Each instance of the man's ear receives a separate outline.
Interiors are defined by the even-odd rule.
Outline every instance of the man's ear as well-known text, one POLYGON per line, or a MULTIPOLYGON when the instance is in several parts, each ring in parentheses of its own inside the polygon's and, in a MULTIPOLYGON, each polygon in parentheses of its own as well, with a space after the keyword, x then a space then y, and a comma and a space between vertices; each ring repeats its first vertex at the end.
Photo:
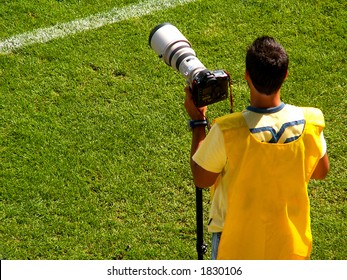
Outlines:
POLYGON ((284 80, 286 80, 289 74, 288 70, 287 69, 286 75, 284 80))

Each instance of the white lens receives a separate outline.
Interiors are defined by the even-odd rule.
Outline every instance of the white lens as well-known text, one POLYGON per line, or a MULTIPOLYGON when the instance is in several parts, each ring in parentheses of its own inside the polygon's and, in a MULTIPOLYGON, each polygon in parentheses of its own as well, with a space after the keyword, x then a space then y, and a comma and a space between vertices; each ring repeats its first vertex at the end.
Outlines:
POLYGON ((149 44, 153 50, 157 53, 159 57, 163 59, 165 63, 177 70, 186 78, 189 83, 192 83, 194 76, 200 71, 206 69, 196 56, 196 54, 192 48, 189 42, 183 35, 176 27, 169 23, 164 23, 155 27, 151 32, 149 38, 149 44))
POLYGON ((171 50, 175 50, 171 47, 174 45, 179 43, 186 47, 190 47, 190 43, 177 28, 169 23, 164 23, 159 25, 153 29, 150 35, 149 42, 151 47, 158 55, 158 56, 164 60, 166 64, 170 65, 169 61, 171 50))
POLYGON ((206 69, 205 67, 196 56, 188 56, 182 60, 179 65, 179 71, 186 79, 187 80, 191 82, 198 73, 203 70, 206 69))

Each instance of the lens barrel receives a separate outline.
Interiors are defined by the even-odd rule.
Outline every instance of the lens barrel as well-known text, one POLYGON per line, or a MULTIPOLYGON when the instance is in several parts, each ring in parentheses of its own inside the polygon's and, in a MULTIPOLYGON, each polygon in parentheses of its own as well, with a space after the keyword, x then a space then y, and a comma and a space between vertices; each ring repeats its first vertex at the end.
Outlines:
POLYGON ((171 24, 166 22, 158 25, 150 32, 149 41, 149 45, 166 64, 179 71, 186 79, 190 86, 194 102, 197 107, 201 107, 224 99, 228 97, 229 74, 221 70, 211 71, 207 70, 197 57, 190 43, 176 27, 171 24))
POLYGON ((153 50, 157 53, 159 57, 163 59, 166 64, 173 67, 178 71, 181 54, 184 54, 185 56, 190 55, 195 56, 195 52, 191 49, 190 43, 176 27, 169 23, 162 23, 154 28, 151 32, 149 38, 149 44, 153 50))
POLYGON ((177 70, 186 78, 189 83, 191 83, 193 79, 195 74, 202 69, 206 69, 204 65, 200 62, 196 55, 195 51, 191 48, 191 44, 179 30, 175 26, 171 24, 166 22, 158 25, 150 32, 149 41, 149 45, 166 64, 172 67, 177 70))

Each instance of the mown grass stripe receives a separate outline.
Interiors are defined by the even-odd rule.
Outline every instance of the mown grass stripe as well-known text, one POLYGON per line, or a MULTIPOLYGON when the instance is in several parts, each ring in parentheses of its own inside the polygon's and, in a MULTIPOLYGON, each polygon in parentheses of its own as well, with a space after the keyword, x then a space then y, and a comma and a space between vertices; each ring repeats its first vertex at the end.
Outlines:
POLYGON ((45 43, 54 39, 64 37, 84 31, 95 29, 124 20, 149 14, 153 12, 165 9, 190 2, 194 2, 196 0, 152 0, 150 1, 145 1, 132 5, 127 6, 123 8, 115 8, 107 12, 94 15, 84 18, 65 23, 60 23, 50 27, 39 29, 33 31, 13 36, 0 42, 0 54, 7 54, 17 49, 23 48, 23 47, 37 43, 45 43))

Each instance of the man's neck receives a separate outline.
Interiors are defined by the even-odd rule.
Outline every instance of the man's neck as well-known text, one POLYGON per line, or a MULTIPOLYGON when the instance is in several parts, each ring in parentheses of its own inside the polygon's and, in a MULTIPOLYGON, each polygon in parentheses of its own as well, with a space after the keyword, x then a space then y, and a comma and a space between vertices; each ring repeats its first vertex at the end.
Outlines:
POLYGON ((257 108, 270 108, 279 106, 281 104, 280 91, 270 95, 261 94, 257 92, 252 92, 251 90, 251 106, 257 108))
POLYGON ((245 79, 248 84, 250 91, 250 98, 251 106, 257 108, 271 108, 279 106, 281 103, 280 93, 280 89, 276 92, 270 95, 262 94, 257 91, 252 82, 247 71, 246 70, 245 79))

